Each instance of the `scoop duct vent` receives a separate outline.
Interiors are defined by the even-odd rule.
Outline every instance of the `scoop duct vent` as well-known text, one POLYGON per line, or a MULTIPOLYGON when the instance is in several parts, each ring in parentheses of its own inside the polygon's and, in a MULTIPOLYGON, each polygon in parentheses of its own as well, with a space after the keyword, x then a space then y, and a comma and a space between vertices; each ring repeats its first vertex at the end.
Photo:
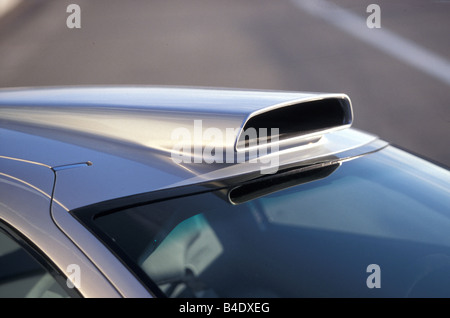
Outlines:
POLYGON ((236 150, 243 150, 254 144, 260 144, 260 138, 266 138, 267 143, 295 141, 317 137, 328 132, 349 127, 352 122, 352 110, 351 103, 348 97, 344 95, 337 97, 332 97, 324 98, 285 105, 277 106, 251 114, 244 124, 236 142, 236 150))

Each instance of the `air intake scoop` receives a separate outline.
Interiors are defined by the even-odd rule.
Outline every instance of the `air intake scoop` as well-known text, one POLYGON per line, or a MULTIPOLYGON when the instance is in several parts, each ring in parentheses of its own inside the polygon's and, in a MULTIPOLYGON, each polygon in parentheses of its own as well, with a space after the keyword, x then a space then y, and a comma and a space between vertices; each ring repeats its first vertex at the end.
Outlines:
POLYGON ((260 149, 269 148, 273 152, 319 140, 324 134, 349 127, 352 122, 352 109, 349 97, 344 94, 329 94, 304 92, 252 91, 216 89, 169 88, 155 87, 63 87, 59 88, 17 89, 0 89, 0 122, 3 126, 29 133, 76 144, 98 150, 102 150, 122 156, 133 153, 133 160, 150 161, 150 153, 157 153, 163 157, 182 157, 184 162, 228 162, 226 158, 247 153, 244 158, 248 159, 260 155, 260 149), (253 148, 259 151, 249 154, 253 148), (225 156, 221 160, 219 152, 225 156))
POLYGON ((330 95, 325 97, 302 100, 286 104, 275 105, 255 112, 250 115, 245 122, 236 142, 236 150, 243 150, 251 146, 252 142, 250 136, 255 136, 255 134, 248 134, 249 130, 256 132, 257 140, 252 144, 260 144, 259 139, 266 136, 260 136, 258 133, 267 131, 267 139, 268 143, 275 141, 281 144, 313 139, 328 132, 349 127, 352 123, 352 109, 350 99, 345 95, 330 95))

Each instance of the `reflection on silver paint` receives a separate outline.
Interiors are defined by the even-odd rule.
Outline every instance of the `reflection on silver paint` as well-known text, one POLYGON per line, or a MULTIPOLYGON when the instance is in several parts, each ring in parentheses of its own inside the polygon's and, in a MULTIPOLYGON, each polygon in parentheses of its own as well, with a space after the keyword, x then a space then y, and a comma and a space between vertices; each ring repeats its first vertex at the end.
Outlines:
MULTIPOLYGON (((20 89, 0 89, 0 218, 19 229, 34 242, 62 269, 74 263, 81 266, 82 275, 81 292, 87 297, 147 297, 151 296, 126 268, 89 232, 67 212, 94 203, 156 190, 225 178, 261 171, 262 160, 257 162, 200 164, 190 163, 175 164, 170 155, 174 142, 170 134, 177 127, 192 127, 194 120, 201 119, 205 127, 228 128, 242 128, 247 119, 257 113, 299 102, 331 97, 348 98, 341 94, 298 93, 169 88, 129 87, 103 87, 99 88, 52 88, 28 90, 20 89)), ((280 167, 311 164, 331 159, 343 160, 381 149, 388 145, 374 136, 350 128, 344 130, 326 129, 312 142, 288 142, 276 152, 259 157, 263 159, 278 155, 280 167)), ((224 146, 234 148, 236 140, 224 146)), ((351 122, 337 129, 348 128, 351 122)))
POLYGON ((20 161, 9 160, 7 164, 4 158, 1 163, 0 188, 0 219, 8 224, 34 243, 46 256, 50 258, 63 273, 70 264, 75 263, 80 266, 82 274, 82 283, 79 290, 84 297, 120 297, 120 295, 86 257, 55 225, 50 215, 50 198, 53 181, 53 173, 49 168, 20 161), (7 176, 17 175, 19 171, 28 177, 26 181, 16 177, 11 178, 7 176), (39 180, 40 187, 35 186, 33 180, 39 180))
MULTIPOLYGON (((90 232, 76 220, 66 211, 58 206, 54 206, 52 210, 52 215, 54 220, 57 225, 89 259, 111 283, 123 297, 132 298, 148 298, 152 296, 124 265, 90 232)), ((104 296, 100 291, 96 297, 104 296)))
MULTIPOLYGON (((308 138, 339 129, 347 128, 351 125, 352 111, 349 97, 343 94, 326 94, 215 90, 199 89, 130 88, 103 88, 41 89, 20 91, 14 90, 0 91, 0 113, 4 127, 12 126, 27 132, 33 129, 44 129, 53 135, 56 131, 90 138, 93 143, 106 140, 142 147, 165 153, 171 153, 176 142, 171 135, 174 130, 181 127, 185 128, 194 136, 194 120, 201 120, 204 128, 214 127, 224 132, 228 128, 240 130, 250 118, 284 107, 288 107, 292 105, 332 98, 346 100, 349 108, 344 110, 350 121, 338 127, 333 127, 322 131, 309 133, 303 138, 308 138)), ((235 150, 238 141, 235 139, 215 141, 216 147, 235 150)), ((287 145, 293 142, 297 142, 302 138, 297 137, 292 140, 279 141, 280 145, 287 145)), ((202 147, 211 141, 200 140, 202 147)))
POLYGON ((0 114, 3 119, 0 135, 10 153, 0 153, 2 155, 43 162, 52 167, 90 161, 94 164, 88 169, 68 169, 59 174, 54 198, 65 205, 69 210, 102 201, 179 185, 184 185, 258 171, 265 169, 263 162, 276 155, 280 167, 292 164, 305 164, 352 150, 357 155, 359 148, 376 141, 377 137, 351 129, 330 132, 315 142, 307 143, 299 142, 281 147, 279 152, 260 157, 257 163, 224 163, 200 164, 183 162, 178 164, 171 159, 170 154, 174 142, 171 138, 171 130, 181 126, 192 127, 195 119, 202 119, 204 127, 216 127, 220 129, 241 127, 248 118, 256 113, 302 101, 313 100, 333 96, 346 96, 341 94, 329 94, 198 89, 139 87, 101 87, 97 88, 61 88, 28 90, 14 89, 0 90, 0 114), (37 144, 41 149, 32 150, 37 144), (28 157, 30 153, 36 154, 33 158, 28 157))
POLYGON ((13 170, 9 173, 16 175, 21 175, 24 180, 0 171, 0 218, 34 242, 60 269, 64 274, 66 268, 71 264, 76 264, 80 266, 82 275, 81 294, 87 297, 114 297, 118 296, 131 297, 151 297, 148 292, 110 251, 68 213, 68 209, 55 199, 51 205, 52 213, 50 213, 50 203, 54 177, 53 171, 61 171, 65 168, 86 167, 92 163, 68 165, 50 168, 49 166, 20 159, 2 156, 0 160, 1 171, 13 170), (109 289, 115 290, 110 286, 110 281, 121 294, 110 293, 109 289), (43 188, 36 187, 33 183, 40 184, 43 188), (13 200, 14 204, 8 204, 9 200, 13 200), (109 277, 107 281, 103 275, 109 277))

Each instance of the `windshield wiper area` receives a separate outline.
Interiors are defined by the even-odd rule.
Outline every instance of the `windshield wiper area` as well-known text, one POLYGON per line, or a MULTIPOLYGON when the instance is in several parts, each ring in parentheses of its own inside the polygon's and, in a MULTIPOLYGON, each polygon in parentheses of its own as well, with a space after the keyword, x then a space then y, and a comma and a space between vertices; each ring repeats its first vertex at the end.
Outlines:
POLYGON ((244 203, 273 193, 284 189, 307 183, 325 178, 332 174, 342 164, 339 162, 333 161, 335 162, 327 162, 289 170, 272 175, 267 175, 244 183, 230 189, 227 196, 230 203, 236 205, 244 203))

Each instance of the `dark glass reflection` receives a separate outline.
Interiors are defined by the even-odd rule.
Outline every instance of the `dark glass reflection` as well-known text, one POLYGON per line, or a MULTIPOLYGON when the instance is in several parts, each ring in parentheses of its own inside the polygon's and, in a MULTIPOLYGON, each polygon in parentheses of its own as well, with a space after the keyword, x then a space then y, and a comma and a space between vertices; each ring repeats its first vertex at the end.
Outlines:
POLYGON ((391 147, 380 152, 346 162, 329 176, 323 179, 296 186, 237 205, 230 204, 219 191, 168 200, 124 210, 97 218, 96 223, 135 264, 169 297, 450 297, 450 200, 449 172, 391 147), (379 265, 379 273, 367 271, 370 264, 379 265), (374 281, 380 284, 372 289, 374 281))

